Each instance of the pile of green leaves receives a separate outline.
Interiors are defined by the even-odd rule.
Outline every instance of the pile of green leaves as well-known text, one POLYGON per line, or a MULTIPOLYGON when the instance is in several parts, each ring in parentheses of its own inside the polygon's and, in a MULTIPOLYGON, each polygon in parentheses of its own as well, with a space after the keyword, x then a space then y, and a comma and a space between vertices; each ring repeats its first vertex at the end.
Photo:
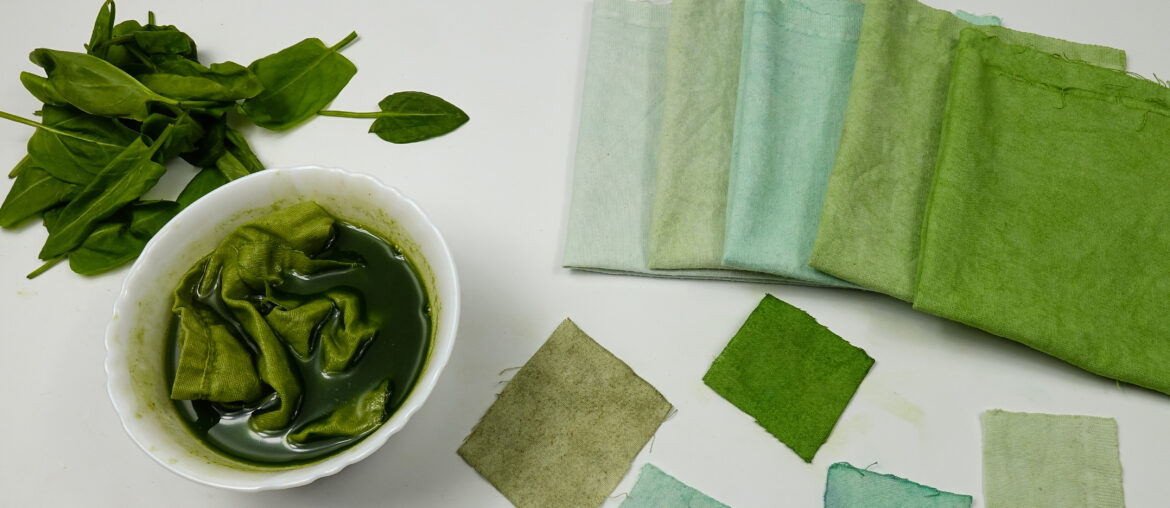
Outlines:
POLYGON ((157 25, 151 12, 145 25, 131 19, 115 24, 115 4, 108 0, 101 6, 85 53, 36 48, 29 58, 44 70, 45 76, 21 72, 21 82, 44 106, 36 113, 40 122, 0 111, 0 117, 37 128, 28 142, 28 153, 8 175, 16 180, 0 208, 0 227, 11 228, 40 215, 49 234, 39 256, 46 263, 28 276, 32 278, 66 257, 73 272, 92 276, 135 260, 151 237, 180 210, 224 183, 264 169, 243 135, 234 126, 245 120, 270 130, 286 130, 318 115, 374 119, 369 131, 392 143, 410 143, 446 134, 468 121, 466 113, 440 98, 420 92, 399 92, 382 99, 376 112, 323 111, 348 83, 358 69, 339 51, 358 37, 353 32, 332 47, 313 37, 244 66, 233 62, 200 64, 194 39, 172 25, 157 25), (165 172, 167 163, 179 157, 200 169, 175 200, 142 200, 165 172))

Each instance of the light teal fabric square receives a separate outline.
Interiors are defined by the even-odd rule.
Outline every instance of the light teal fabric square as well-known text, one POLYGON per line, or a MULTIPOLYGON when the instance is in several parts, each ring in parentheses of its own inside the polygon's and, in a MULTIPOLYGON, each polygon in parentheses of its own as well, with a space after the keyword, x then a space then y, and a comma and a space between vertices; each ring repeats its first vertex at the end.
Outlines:
POLYGON ((846 463, 834 463, 828 471, 824 501, 825 508, 969 508, 973 500, 971 496, 946 492, 910 481, 893 475, 881 474, 858 468, 846 463))
POLYGON ((651 464, 645 464, 642 469, 638 480, 626 499, 621 503, 621 508, 728 508, 727 506, 670 476, 651 464))

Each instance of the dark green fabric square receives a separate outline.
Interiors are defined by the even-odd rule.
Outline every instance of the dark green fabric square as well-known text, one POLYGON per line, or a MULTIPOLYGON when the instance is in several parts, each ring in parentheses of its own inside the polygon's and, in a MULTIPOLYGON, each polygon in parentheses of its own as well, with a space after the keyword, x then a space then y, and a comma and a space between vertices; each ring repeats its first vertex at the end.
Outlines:
POLYGON ((853 346, 817 322, 811 315, 767 294, 715 361, 703 378, 704 383, 734 405, 756 419, 758 423, 807 462, 811 462, 818 449, 825 441, 849 401, 874 362, 862 349, 853 346))

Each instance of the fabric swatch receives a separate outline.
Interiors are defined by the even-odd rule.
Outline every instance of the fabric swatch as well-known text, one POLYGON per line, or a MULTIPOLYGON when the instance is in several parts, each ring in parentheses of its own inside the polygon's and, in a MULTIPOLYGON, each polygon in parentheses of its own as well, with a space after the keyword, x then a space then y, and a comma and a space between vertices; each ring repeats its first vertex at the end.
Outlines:
POLYGON ((805 312, 767 294, 704 375, 703 381, 717 393, 753 418, 766 430, 789 447, 806 462, 810 462, 826 439, 874 361, 862 350, 853 346, 826 328, 805 312))
POLYGON ((1170 88, 1122 72, 1073 61, 965 30, 956 59, 937 166, 924 225, 915 308, 1017 341, 1100 375, 1170 394, 1170 343, 1170 323, 1165 316, 1165 296, 1170 289, 1170 272, 1165 254, 1170 248, 1170 137, 1170 88))
POLYGON ((667 56, 664 112, 658 155, 658 167, 652 219, 649 267, 662 269, 693 268, 721 268, 728 183, 744 17, 744 0, 675 0, 673 4, 667 56))
POLYGON ((826 187, 841 131, 865 5, 851 0, 747 0, 743 44, 729 180, 722 263, 729 267, 771 273, 822 285, 852 286, 808 266, 826 187))
POLYGON ((645 464, 636 483, 626 499, 621 504, 621 508, 728 508, 728 507, 670 476, 651 464, 645 464))
POLYGON ((1118 429, 1114 419, 1101 417, 1020 413, 993 410, 983 413, 983 467, 985 503, 988 508, 1028 507, 1035 508, 1079 506, 1099 508, 1124 507, 1122 473, 1118 448, 1118 429))
POLYGON ((776 282, 778 278, 762 274, 720 269, 681 270, 652 270, 648 268, 649 243, 657 166, 659 134, 662 124, 670 4, 623 0, 595 0, 593 10, 572 186, 572 193, 563 260, 564 267, 608 273, 665 277, 776 282))
POLYGON ((969 508, 973 500, 971 496, 946 492, 891 475, 881 474, 858 468, 846 463, 835 463, 828 470, 824 500, 824 508, 969 508))
POLYGON ((973 27, 1009 42, 1026 45, 1073 60, 1083 60, 1120 69, 1124 68, 1124 52, 1109 48, 1079 44, 998 27, 973 25, 947 12, 928 7, 913 0, 870 0, 866 5, 852 83, 839 149, 829 180, 819 227, 809 264, 822 271, 858 285, 908 301, 913 297, 922 219, 936 157, 953 58, 961 30, 973 27))
POLYGON ((511 502, 518 507, 597 507, 614 490, 635 457, 666 417, 672 407, 657 390, 639 377, 624 363, 591 339, 567 318, 553 333, 548 340, 514 376, 457 452, 511 502))

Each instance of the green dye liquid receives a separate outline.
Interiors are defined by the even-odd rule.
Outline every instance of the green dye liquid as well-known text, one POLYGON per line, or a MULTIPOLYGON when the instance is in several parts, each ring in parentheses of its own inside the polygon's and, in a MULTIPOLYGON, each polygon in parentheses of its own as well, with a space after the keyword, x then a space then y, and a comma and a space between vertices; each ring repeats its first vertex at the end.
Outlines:
MULTIPOLYGON (((302 386, 302 394, 289 427, 276 432, 255 432, 247 423, 253 413, 262 412, 278 403, 275 392, 254 403, 241 407, 230 407, 203 400, 173 400, 179 416, 193 434, 214 450, 233 459, 259 466, 286 466, 316 461, 351 446, 373 431, 360 435, 295 444, 288 441, 287 436, 309 423, 330 414, 337 406, 376 389, 383 381, 390 379, 383 422, 401 406, 419 377, 430 346, 430 312, 428 298, 416 270, 396 248, 384 240, 356 226, 338 222, 333 243, 316 258, 359 262, 360 266, 305 276, 288 276, 275 292, 283 298, 311 297, 335 288, 349 288, 362 296, 366 312, 383 323, 372 341, 358 351, 345 371, 335 374, 324 374, 318 345, 319 337, 314 336, 309 356, 303 359, 287 347, 286 354, 302 386)), ((177 341, 178 320, 176 318, 168 338, 165 361, 168 386, 173 383, 179 352, 177 341)), ((213 297, 200 301, 234 324, 237 336, 249 350, 255 351, 254 345, 227 311, 216 290, 213 297)))

